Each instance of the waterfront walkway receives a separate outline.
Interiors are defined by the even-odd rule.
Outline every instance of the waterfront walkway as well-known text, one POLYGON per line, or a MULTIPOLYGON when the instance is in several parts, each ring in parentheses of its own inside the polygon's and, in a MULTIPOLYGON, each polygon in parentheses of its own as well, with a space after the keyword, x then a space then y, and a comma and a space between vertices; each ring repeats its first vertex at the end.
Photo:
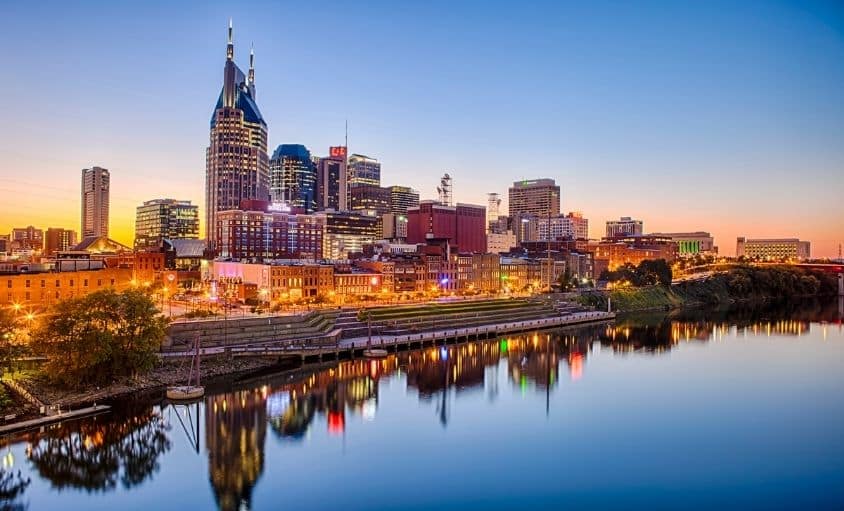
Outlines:
MULTIPOLYGON (((368 336, 343 339, 339 339, 339 332, 333 332, 337 340, 330 344, 320 344, 303 341, 264 342, 256 344, 222 347, 210 347, 200 349, 201 355, 206 356, 223 354, 228 352, 235 356, 271 356, 299 358, 303 361, 319 361, 344 358, 352 358, 363 355, 363 351, 369 347, 377 347, 393 352, 424 347, 430 345, 453 343, 493 338, 498 335, 536 330, 609 321, 615 318, 615 313, 587 311, 566 314, 555 317, 497 323, 461 328, 450 328, 417 333, 397 335, 377 335, 374 331, 371 340, 368 336)), ((192 353, 180 352, 162 353, 164 357, 188 356, 192 353)))

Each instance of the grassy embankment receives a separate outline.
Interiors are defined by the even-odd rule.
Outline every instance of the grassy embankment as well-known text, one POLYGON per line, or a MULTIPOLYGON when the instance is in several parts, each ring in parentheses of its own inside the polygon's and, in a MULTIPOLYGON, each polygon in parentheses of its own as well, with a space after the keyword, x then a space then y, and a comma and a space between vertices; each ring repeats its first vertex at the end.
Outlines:
POLYGON ((679 307, 709 305, 716 306, 742 302, 758 302, 784 299, 794 297, 821 296, 829 296, 837 293, 837 284, 833 276, 821 272, 786 266, 778 267, 761 267, 744 266, 700 280, 688 281, 670 286, 651 286, 639 288, 627 288, 584 294, 579 297, 581 303, 601 309, 606 310, 608 297, 612 300, 612 309, 618 311, 627 311, 675 308, 679 307))

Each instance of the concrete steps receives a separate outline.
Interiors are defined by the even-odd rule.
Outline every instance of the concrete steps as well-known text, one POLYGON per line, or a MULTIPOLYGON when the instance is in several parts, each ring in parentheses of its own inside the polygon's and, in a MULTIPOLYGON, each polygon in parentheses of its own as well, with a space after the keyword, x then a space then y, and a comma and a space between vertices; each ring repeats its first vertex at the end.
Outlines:
POLYGON ((183 351, 191 348, 198 335, 203 348, 225 346, 233 346, 274 342, 285 342, 327 337, 335 328, 335 322, 338 314, 336 310, 311 311, 305 314, 288 316, 275 316, 177 323, 171 323, 164 346, 164 351, 183 351))

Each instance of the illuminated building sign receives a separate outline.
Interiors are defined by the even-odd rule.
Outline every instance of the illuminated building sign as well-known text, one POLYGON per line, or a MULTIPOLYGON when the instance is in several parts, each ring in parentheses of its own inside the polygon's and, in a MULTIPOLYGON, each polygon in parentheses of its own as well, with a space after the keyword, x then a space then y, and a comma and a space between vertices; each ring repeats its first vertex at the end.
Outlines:
POLYGON ((347 147, 343 146, 330 146, 329 153, 330 157, 338 157, 345 158, 347 154, 347 147))

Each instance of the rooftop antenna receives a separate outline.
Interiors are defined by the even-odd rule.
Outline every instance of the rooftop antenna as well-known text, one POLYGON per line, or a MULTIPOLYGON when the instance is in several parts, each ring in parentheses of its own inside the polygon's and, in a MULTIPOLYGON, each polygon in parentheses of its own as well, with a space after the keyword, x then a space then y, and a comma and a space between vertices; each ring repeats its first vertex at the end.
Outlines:
POLYGON ((452 179, 448 173, 445 173, 441 179, 440 184, 437 188, 440 203, 447 206, 452 206, 452 179))

